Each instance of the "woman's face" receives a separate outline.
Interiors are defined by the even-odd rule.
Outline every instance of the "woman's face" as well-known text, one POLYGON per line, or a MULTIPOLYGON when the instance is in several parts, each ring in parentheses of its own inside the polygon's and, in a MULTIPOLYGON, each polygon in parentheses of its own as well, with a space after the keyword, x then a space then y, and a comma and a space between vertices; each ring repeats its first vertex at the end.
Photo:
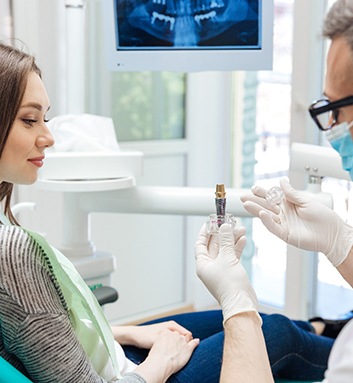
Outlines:
POLYGON ((32 184, 37 180, 39 168, 43 165, 44 155, 44 150, 48 147, 52 146, 54 142, 53 138, 48 129, 45 122, 45 115, 50 106, 49 99, 42 81, 36 73, 33 72, 29 74, 24 96, 15 120, 10 132, 0 159, 0 182, 4 181, 16 184, 32 184))

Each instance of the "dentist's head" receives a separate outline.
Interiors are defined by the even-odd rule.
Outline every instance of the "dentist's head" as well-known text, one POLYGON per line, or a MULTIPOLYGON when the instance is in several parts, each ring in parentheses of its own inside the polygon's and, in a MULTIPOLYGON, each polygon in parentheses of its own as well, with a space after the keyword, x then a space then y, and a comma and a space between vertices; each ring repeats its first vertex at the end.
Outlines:
POLYGON ((53 145, 53 139, 48 130, 45 123, 45 115, 50 106, 48 97, 41 79, 41 73, 33 57, 11 46, 0 44, 0 201, 4 201, 4 209, 11 221, 15 222, 10 210, 10 200, 14 183, 23 184, 30 184, 36 181, 38 170, 43 164, 45 148, 53 145))
POLYGON ((326 17, 323 28, 323 35, 331 40, 326 62, 326 72, 324 92, 326 98, 321 100, 316 101, 310 106, 309 111, 320 130, 325 131, 326 138, 328 139, 332 146, 341 155, 343 168, 349 172, 353 180, 353 81, 353 0, 337 0, 330 9, 326 17))

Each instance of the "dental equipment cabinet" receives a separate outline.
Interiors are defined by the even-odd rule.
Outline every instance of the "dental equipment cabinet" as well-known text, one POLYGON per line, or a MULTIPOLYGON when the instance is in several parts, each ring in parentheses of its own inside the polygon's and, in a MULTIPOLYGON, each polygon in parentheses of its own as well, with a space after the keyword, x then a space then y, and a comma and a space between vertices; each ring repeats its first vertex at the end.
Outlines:
MULTIPOLYGON (((74 172, 84 168, 80 166, 61 166, 60 169, 69 169, 71 180, 49 179, 49 175, 60 162, 57 158, 47 158, 45 171, 36 185, 49 200, 56 194, 62 195, 62 213, 64 218, 57 229, 62 232, 61 244, 55 244, 71 259, 82 275, 90 284, 99 283, 109 283, 116 270, 116 258, 120 259, 117 266, 121 269, 121 259, 126 258, 136 258, 136 267, 152 267, 143 271, 149 276, 148 282, 158 285, 159 294, 168 296, 168 292, 163 292, 163 278, 159 279, 168 263, 155 265, 153 259, 148 259, 142 254, 127 253, 119 254, 114 252, 97 250, 92 237, 91 218, 93 213, 108 213, 125 217, 126 227, 122 233, 119 227, 108 227, 107 230, 116 232, 116 239, 134 231, 134 227, 130 227, 128 216, 141 214, 148 219, 149 215, 157 216, 162 222, 161 227, 155 227, 156 237, 163 234, 163 216, 169 219, 173 216, 187 217, 198 216, 205 221, 210 213, 214 212, 214 184, 208 188, 188 187, 136 186, 136 177, 142 173, 143 154, 136 152, 122 152, 120 158, 120 175, 114 177, 106 170, 108 179, 94 179, 98 173, 93 174, 90 179, 78 180, 74 172), (138 256, 145 260, 142 266, 139 262, 138 256)), ((348 174, 341 169, 340 159, 332 149, 312 145, 293 143, 291 151, 291 171, 307 174, 308 178, 307 192, 315 193, 322 202, 332 207, 331 195, 321 192, 321 179, 326 176, 348 180, 348 174)), ((309 274, 313 272, 315 257, 309 257, 303 252, 303 259, 311 261, 305 261, 292 277, 286 277, 286 299, 294 300, 298 311, 291 314, 297 317, 302 314, 308 303, 307 292, 309 274), (303 281, 298 285, 298 280, 303 281)), ((238 219, 250 217, 243 207, 239 197, 245 191, 241 189, 232 189, 227 186, 227 211, 238 219)), ((188 272, 183 265, 184 274, 182 278, 176 279, 177 283, 184 284, 181 288, 184 300, 182 307, 193 304, 186 298, 191 295, 184 292, 193 286, 186 279, 195 278, 192 258, 188 272)), ((136 320, 154 315, 156 310, 162 313, 173 310, 174 302, 170 306, 164 298, 158 309, 130 315, 128 319, 136 320)), ((94 169, 95 156, 91 156, 91 163, 85 159, 85 169, 94 169)), ((300 250, 288 248, 288 253, 294 252, 295 257, 300 250)), ((119 322, 120 318, 116 318, 111 315, 111 320, 119 322)), ((133 270, 123 270, 125 274, 133 273, 133 270)), ((120 291, 119 280, 114 286, 120 291)), ((145 281, 141 281, 140 288, 143 290, 145 281)), ((291 267, 290 254, 287 267, 291 267)), ((139 296, 139 292, 134 289, 133 294, 139 296)), ((136 233, 136 241, 142 233, 136 233)), ((34 205, 23 205, 31 208, 34 205)), ((36 214, 31 211, 25 214, 36 214)), ((112 164, 112 158, 107 163, 112 164)), ((157 295, 152 298, 158 300, 157 295)), ((284 313, 288 314, 284 306, 284 313)))

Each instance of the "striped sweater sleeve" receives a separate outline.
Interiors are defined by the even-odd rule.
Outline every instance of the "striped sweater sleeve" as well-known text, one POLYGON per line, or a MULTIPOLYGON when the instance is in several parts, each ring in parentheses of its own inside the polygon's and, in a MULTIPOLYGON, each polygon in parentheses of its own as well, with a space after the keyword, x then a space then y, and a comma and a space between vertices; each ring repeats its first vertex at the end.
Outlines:
MULTIPOLYGON (((74 333, 60 289, 39 246, 20 227, 0 225, 0 355, 2 356, 36 383, 100 383, 104 382, 93 369, 74 333)), ((131 374, 118 381, 122 383, 146 383, 138 374, 131 374)))

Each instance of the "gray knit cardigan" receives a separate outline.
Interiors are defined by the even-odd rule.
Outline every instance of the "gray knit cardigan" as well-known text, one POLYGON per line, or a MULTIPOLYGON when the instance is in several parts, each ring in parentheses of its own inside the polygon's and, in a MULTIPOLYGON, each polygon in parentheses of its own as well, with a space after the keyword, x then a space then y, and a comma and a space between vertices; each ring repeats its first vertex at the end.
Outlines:
MULTIPOLYGON (((86 356, 83 349, 78 341, 71 325, 65 302, 59 286, 52 272, 49 261, 40 247, 26 232, 19 227, 0 225, 0 355, 33 381, 37 383, 95 383, 104 381, 95 371, 86 356)), ((118 383, 147 383, 138 374, 130 373, 121 378, 118 383)))

